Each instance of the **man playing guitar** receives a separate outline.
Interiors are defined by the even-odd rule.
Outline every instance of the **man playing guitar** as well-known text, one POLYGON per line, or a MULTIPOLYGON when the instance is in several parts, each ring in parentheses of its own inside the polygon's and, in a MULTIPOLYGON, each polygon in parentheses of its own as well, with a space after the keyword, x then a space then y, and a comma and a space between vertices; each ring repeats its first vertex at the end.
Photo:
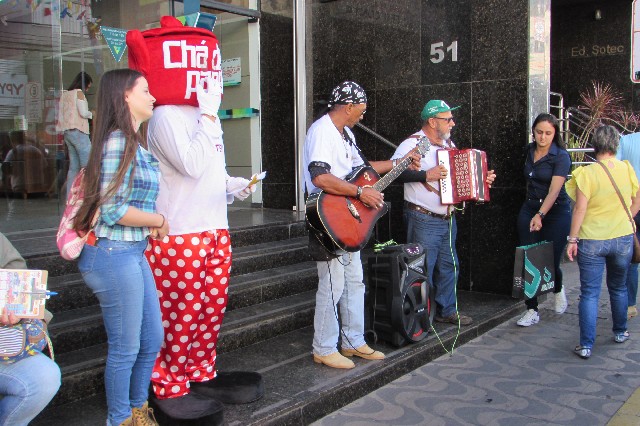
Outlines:
MULTIPOLYGON (((371 208, 380 209, 384 206, 384 195, 371 186, 358 186, 343 179, 353 170, 365 162, 355 144, 355 138, 350 129, 358 123, 366 112, 367 102, 366 94, 362 87, 353 81, 345 81, 333 89, 328 103, 329 112, 314 122, 307 132, 304 149, 305 176, 306 190, 310 193, 320 190, 332 194, 354 197, 371 208)), ((375 360, 384 359, 384 354, 369 347, 364 340, 364 294, 365 290, 360 252, 337 251, 337 258, 317 263, 319 280, 314 321, 313 357, 315 362, 335 368, 352 368, 356 365, 346 357, 358 356, 365 359, 375 360), (339 303, 343 335, 341 354, 337 350, 339 327, 336 308, 339 303)), ((373 161, 369 165, 379 174, 388 172, 395 166, 396 160, 373 161)), ((404 157, 412 157, 412 164, 419 165, 420 155, 412 150, 404 157)), ((412 165, 413 170, 419 168, 412 165)))

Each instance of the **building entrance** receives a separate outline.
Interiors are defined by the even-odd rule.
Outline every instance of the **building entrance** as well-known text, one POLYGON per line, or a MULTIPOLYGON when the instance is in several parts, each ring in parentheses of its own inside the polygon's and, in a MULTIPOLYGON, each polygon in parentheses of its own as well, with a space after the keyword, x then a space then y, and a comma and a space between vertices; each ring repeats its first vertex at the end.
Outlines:
MULTIPOLYGON (((224 136, 227 170, 230 176, 250 177, 254 173, 261 172, 262 165, 260 115, 260 61, 259 38, 259 20, 250 15, 251 9, 235 11, 203 6, 200 11, 217 16, 213 31, 218 39, 221 48, 224 85, 224 95, 220 113, 224 136)), ((257 191, 241 204, 262 204, 262 186, 258 185, 257 191)), ((234 204, 240 205, 237 199, 234 204)))

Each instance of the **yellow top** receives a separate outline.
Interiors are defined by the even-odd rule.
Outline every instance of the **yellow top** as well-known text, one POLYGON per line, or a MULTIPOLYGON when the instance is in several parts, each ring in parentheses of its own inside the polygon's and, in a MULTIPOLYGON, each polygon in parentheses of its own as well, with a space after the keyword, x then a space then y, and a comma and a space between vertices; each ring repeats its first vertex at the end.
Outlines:
MULTIPOLYGON (((573 171, 572 178, 564 184, 568 195, 575 201, 578 187, 587 199, 587 207, 584 219, 580 229, 579 238, 583 239, 604 240, 616 238, 634 233, 633 227, 611 182, 600 164, 593 164, 586 166, 580 167, 573 171)), ((635 172, 628 161, 621 161, 614 159, 607 159, 604 163, 609 170, 620 191, 628 210, 631 204, 632 199, 638 191, 639 185, 635 172)))

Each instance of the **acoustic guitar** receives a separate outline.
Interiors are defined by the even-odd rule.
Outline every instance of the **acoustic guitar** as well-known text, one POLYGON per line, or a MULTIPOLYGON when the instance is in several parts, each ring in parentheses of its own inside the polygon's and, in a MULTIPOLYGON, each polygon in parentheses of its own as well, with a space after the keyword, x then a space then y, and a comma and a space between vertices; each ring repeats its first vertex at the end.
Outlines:
MULTIPOLYGON (((385 202, 381 208, 370 207, 354 197, 330 194, 323 191, 311 193, 306 202, 306 217, 310 230, 326 250, 330 252, 340 249, 349 252, 355 252, 360 250, 366 245, 370 238, 375 224, 389 210, 385 202)), ((366 187, 372 187, 380 193, 411 165, 411 158, 405 158, 382 178, 372 167, 366 166, 358 167, 344 179, 357 186, 366 187)), ((426 138, 421 137, 416 147, 419 153, 423 155, 429 151, 430 146, 426 138)))

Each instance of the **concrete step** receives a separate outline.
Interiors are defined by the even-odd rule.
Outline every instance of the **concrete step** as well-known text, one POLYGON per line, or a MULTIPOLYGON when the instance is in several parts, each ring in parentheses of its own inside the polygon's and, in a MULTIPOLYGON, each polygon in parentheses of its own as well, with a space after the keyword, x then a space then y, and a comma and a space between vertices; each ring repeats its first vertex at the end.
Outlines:
MULTIPOLYGON (((244 216, 249 215, 256 224, 255 226, 231 227, 230 232, 234 251, 239 248, 264 243, 300 238, 304 239, 307 232, 303 221, 290 218, 290 214, 270 211, 270 215, 275 217, 272 222, 263 224, 261 221, 265 215, 263 209, 250 209, 235 213, 244 216)), ((59 256, 55 239, 56 229, 42 229, 44 230, 24 231, 16 233, 6 233, 7 237, 27 261, 29 269, 46 269, 51 277, 69 274, 77 272, 77 262, 64 260, 59 256)), ((243 221, 247 223, 247 218, 243 217, 243 221)), ((231 216, 230 223, 234 223, 231 216)))
MULTIPOLYGON (((232 318, 237 318, 239 324, 244 315, 249 323, 257 318, 262 318, 266 312, 265 309, 281 309, 276 300, 312 290, 317 287, 317 276, 314 262, 305 262, 257 272, 231 277, 228 307, 223 327, 226 329, 232 318), (260 305, 259 313, 250 307, 260 305), (264 302, 273 302, 265 307, 264 302), (232 312, 242 309, 240 314, 232 312)), ((96 304, 56 312, 49 329, 57 355, 106 342, 106 338, 100 306, 96 304)), ((79 287, 72 292, 82 294, 97 304, 96 298, 77 275, 75 280, 71 280, 66 287, 79 287)), ((239 340, 233 344, 240 346, 250 344, 245 342, 254 332, 251 327, 245 327, 244 337, 238 336, 239 340)), ((288 330, 290 325, 270 324, 288 330)), ((64 297, 63 288, 56 288, 64 297)), ((60 294, 52 299, 62 298, 60 294)))
POLYGON ((269 242, 242 247, 233 250, 232 276, 245 274, 258 271, 309 261, 310 259, 307 251, 308 241, 308 237, 301 237, 288 240, 269 242))
MULTIPOLYGON (((314 328, 310 325, 234 351, 221 351, 218 361, 218 368, 225 371, 248 370, 261 372, 265 381, 265 397, 251 404, 225 406, 225 424, 232 426, 259 425, 306 425, 446 353, 450 351, 455 341, 457 347, 489 330, 523 310, 522 303, 509 297, 462 291, 458 293, 460 311, 475 318, 473 325, 461 329, 459 335, 457 328, 450 324, 434 324, 439 340, 432 331, 422 342, 398 348, 392 347, 383 342, 371 345, 387 354, 384 361, 370 361, 354 358, 356 368, 349 370, 333 369, 313 363, 311 344, 314 328)), ((61 406, 50 406, 31 424, 35 426, 52 425, 83 425, 103 424, 106 417, 105 395, 101 394, 61 406)))
MULTIPOLYGON (((271 241, 279 241, 302 237, 308 235, 304 221, 298 221, 296 222, 282 222, 267 224, 260 226, 234 227, 230 230, 232 245, 235 248, 243 247, 271 241)), ((260 220, 262 214, 260 210, 256 209, 256 211, 249 213, 255 216, 255 223, 261 223, 260 220)), ((233 218, 230 216, 230 222, 233 222, 233 218)))
MULTIPOLYGON (((58 352, 56 359, 62 370, 63 378, 61 388, 51 405, 63 404, 86 396, 104 389, 101 379, 106 359, 107 347, 99 306, 81 308, 81 315, 73 318, 67 318, 61 313, 62 319, 56 326, 52 323, 50 331, 55 348, 58 352), (94 344, 90 346, 79 346, 94 338, 94 344), (74 347, 73 342, 80 342, 74 347)), ((296 294, 233 310, 226 313, 218 343, 219 353, 230 352, 312 324, 315 299, 315 289, 296 294)))
MULTIPOLYGON (((309 261, 305 250, 307 242, 306 236, 289 241, 271 242, 235 249, 233 253, 233 265, 231 273, 231 283, 238 286, 229 297, 234 299, 229 309, 233 309, 233 306, 246 306, 252 303, 261 303, 253 300, 266 300, 284 295, 290 290, 295 290, 300 283, 300 279, 304 281, 312 268, 315 275, 315 263, 309 261), (287 278, 284 283, 278 283, 280 275, 287 278), (304 263, 304 270, 299 270, 296 265, 304 263), (299 280, 295 280, 296 274, 300 274, 299 280)), ((54 313, 58 313, 98 304, 97 300, 90 289, 85 284, 80 274, 76 272, 58 276, 51 276, 48 281, 49 290, 59 293, 46 302, 47 309, 54 313)))

